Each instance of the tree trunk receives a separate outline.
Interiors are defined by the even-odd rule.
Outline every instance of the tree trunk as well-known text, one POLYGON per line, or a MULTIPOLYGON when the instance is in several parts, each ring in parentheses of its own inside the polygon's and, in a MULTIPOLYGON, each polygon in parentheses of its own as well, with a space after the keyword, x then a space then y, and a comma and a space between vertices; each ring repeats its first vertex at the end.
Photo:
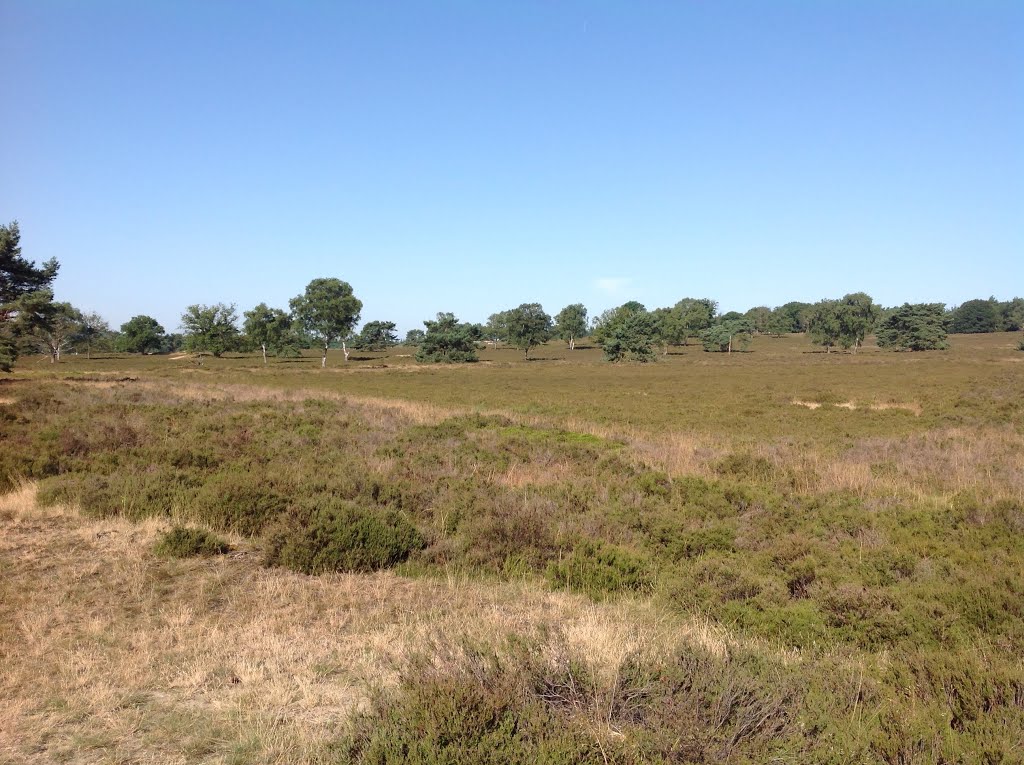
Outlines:
POLYGON ((327 350, 327 344, 325 343, 323 350, 321 368, 325 368, 326 366, 327 350))
POLYGON ((730 334, 728 345, 728 353, 731 354, 732 346, 732 337, 730 334))
POLYGON ((342 347, 344 356, 346 363, 349 359, 349 351, 346 344, 346 340, 342 340, 342 347))
POLYGON ((266 343, 262 343, 261 345, 263 361, 263 362, 266 367, 267 363, 266 345, 266 343))
POLYGON ((569 341, 569 347, 570 351, 575 349, 575 344, 574 337, 570 334, 569 341))

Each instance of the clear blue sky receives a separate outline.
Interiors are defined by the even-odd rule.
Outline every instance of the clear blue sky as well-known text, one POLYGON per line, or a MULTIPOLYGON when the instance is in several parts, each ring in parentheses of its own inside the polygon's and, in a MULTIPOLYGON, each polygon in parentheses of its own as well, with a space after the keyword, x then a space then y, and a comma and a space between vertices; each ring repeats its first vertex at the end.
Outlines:
POLYGON ((1024 294, 1024 2, 978 0, 569 2, 303 2, 0 0, 0 44, 5 106, 1 124, 0 220, 19 219, 25 256, 62 262, 57 297, 103 314, 116 326, 139 312, 154 316, 172 331, 188 303, 235 302, 241 312, 261 301, 283 307, 315 276, 348 280, 364 303, 363 320, 394 319, 403 332, 443 309, 472 321, 523 302, 541 302, 552 314, 569 302, 584 302, 593 313, 633 298, 655 308, 688 296, 714 296, 726 310, 867 291, 884 304, 1024 294))

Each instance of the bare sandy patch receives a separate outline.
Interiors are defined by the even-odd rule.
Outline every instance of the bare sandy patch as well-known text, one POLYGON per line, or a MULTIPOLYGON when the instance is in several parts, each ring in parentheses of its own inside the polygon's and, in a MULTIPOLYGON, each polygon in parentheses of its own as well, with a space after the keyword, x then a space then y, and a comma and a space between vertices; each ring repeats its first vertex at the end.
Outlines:
POLYGON ((801 406, 810 409, 814 410, 819 408, 823 405, 821 403, 809 401, 799 400, 794 399, 791 403, 794 405, 801 406))

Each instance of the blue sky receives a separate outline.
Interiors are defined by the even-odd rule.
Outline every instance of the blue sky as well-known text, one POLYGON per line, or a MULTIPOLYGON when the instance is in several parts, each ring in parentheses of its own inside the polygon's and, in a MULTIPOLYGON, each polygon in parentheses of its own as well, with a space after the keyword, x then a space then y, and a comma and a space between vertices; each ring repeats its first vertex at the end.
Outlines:
POLYGON ((443 309, 472 321, 523 302, 540 302, 550 311, 581 301, 594 313, 633 298, 652 308, 692 295, 717 298, 723 311, 867 291, 884 304, 1024 295, 1024 3, 975 1, 579 2, 302 2, 2 0, 0 10, 5 116, 1 123, 0 221, 20 220, 25 256, 62 262, 57 297, 105 315, 115 327, 137 313, 153 315, 172 331, 189 303, 235 302, 241 312, 262 301, 282 307, 313 278, 332 275, 350 282, 364 303, 363 320, 394 319, 403 332, 443 309))

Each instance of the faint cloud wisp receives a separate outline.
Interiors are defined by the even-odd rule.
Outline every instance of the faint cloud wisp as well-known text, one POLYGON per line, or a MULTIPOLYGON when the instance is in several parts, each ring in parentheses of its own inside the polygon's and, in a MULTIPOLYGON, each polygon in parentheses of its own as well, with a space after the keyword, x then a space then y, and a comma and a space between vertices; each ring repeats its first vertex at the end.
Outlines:
POLYGON ((597 289, 611 295, 618 295, 632 283, 632 279, 624 277, 603 277, 595 280, 594 285, 597 289))

